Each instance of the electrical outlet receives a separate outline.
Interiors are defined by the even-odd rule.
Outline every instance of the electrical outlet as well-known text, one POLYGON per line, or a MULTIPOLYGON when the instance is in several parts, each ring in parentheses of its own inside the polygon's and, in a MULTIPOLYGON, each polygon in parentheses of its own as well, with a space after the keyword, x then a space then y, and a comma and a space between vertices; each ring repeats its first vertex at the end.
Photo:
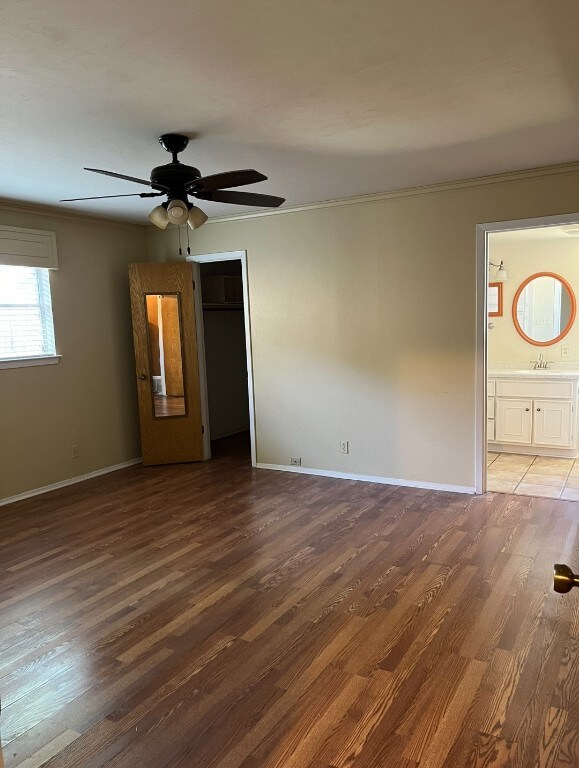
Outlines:
POLYGON ((79 446, 77 445, 73 445, 72 448, 72 458, 75 459, 79 458, 80 453, 79 450, 79 446))
POLYGON ((290 460, 290 465, 295 466, 301 466, 301 458, 293 457, 291 457, 290 460))
POLYGON ((340 453, 345 454, 349 454, 349 442, 347 441, 341 441, 340 444, 340 453))
POLYGON ((569 358, 570 356, 570 346, 567 344, 562 344, 561 347, 561 357, 564 358, 569 358))

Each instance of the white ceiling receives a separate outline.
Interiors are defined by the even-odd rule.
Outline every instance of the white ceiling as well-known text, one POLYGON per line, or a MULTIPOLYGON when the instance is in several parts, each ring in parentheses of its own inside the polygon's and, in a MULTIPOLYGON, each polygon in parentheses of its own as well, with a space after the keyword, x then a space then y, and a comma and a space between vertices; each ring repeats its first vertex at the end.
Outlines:
MULTIPOLYGON (((268 175, 270 180, 250 189, 287 197, 289 205, 391 190, 579 159, 579 48, 576 44, 579 7, 573 0, 437 0, 174 0, 166 4, 151 0, 50 0, 4 0, 0 14, 0 198, 55 206, 61 197, 138 192, 146 188, 82 171, 85 165, 147 178, 152 167, 170 160, 155 139, 162 132, 183 132, 197 137, 180 158, 205 174, 252 166, 268 175)), ((155 200, 123 199, 62 205, 70 210, 142 222, 155 200)), ((220 204, 202 204, 211 216, 248 210, 220 204)))

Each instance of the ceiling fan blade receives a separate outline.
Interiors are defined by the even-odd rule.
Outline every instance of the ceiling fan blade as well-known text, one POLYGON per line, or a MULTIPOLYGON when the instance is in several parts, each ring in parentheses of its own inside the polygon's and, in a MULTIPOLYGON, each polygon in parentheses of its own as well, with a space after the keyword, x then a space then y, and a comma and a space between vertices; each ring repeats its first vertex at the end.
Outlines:
POLYGON ((199 178, 191 182, 187 185, 186 190, 198 189, 204 191, 213 191, 226 188, 242 186, 267 180, 267 176, 253 169, 243 169, 220 173, 199 178))
POLYGON ((158 184, 152 184, 150 181, 114 172, 99 169, 89 168, 85 168, 85 170, 116 178, 125 180, 149 186, 162 191, 167 191, 168 188, 158 184))
POLYGON ((220 202, 233 204, 246 205, 265 207, 278 207, 285 202, 285 198, 269 195, 243 192, 223 190, 217 190, 206 195, 202 193, 198 197, 216 202, 220 202))
POLYGON ((80 198, 64 199, 60 200, 60 202, 68 202, 88 200, 125 197, 134 196, 138 196, 142 198, 149 197, 154 197, 163 196, 166 194, 163 192, 156 192, 152 193, 140 193, 122 194, 101 196, 85 197, 80 198))

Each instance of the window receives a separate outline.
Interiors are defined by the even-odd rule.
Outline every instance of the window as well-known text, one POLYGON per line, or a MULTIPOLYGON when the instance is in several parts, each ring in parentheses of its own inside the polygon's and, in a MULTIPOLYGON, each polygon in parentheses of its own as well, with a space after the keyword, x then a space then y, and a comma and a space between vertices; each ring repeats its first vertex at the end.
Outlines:
POLYGON ((51 356, 55 356, 55 343, 48 269, 22 266, 0 265, 0 361, 51 356))

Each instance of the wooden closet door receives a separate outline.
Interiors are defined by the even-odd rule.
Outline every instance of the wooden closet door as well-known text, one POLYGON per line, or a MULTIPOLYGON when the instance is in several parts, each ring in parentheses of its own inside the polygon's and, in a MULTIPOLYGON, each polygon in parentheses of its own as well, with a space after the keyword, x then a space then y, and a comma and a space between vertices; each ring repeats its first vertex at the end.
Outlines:
POLYGON ((144 465, 197 461, 203 459, 203 444, 193 280, 192 264, 186 262, 129 264, 130 293, 143 461, 144 465))

